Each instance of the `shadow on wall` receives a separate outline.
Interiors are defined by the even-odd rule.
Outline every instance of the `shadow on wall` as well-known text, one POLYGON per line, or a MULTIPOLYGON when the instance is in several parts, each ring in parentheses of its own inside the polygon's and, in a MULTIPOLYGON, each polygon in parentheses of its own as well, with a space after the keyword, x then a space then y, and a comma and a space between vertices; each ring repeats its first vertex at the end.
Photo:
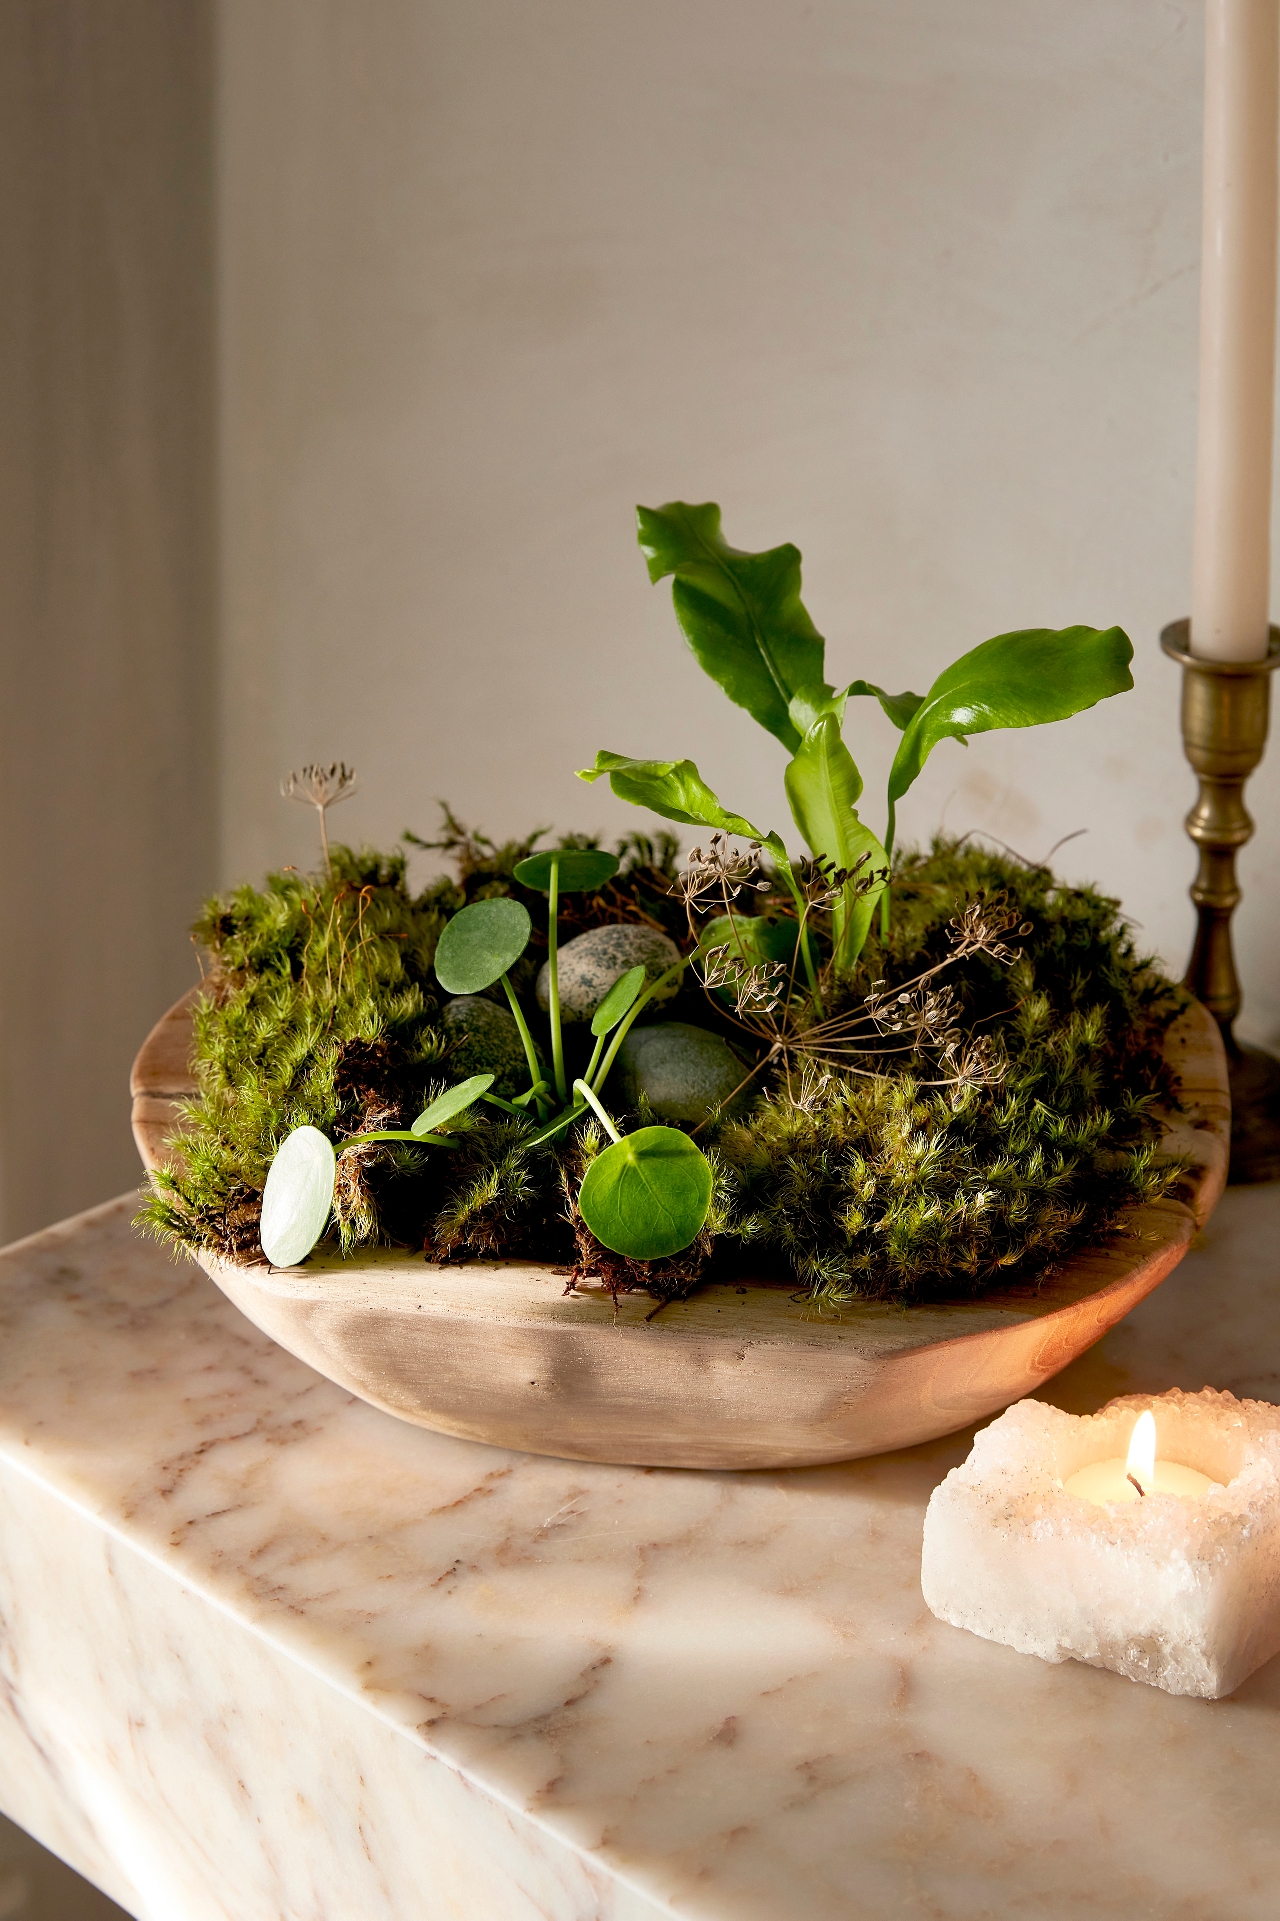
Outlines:
POLYGON ((134 1185, 139 1174, 127 1124, 127 1071, 140 1036, 196 973, 185 930, 213 880, 214 427, 211 0, 134 0, 104 8, 94 0, 13 0, 0 10, 0 241, 9 270, 0 327, 0 618, 5 693, 0 708, 0 881, 7 919, 0 955, 0 1238, 10 1239, 134 1185))

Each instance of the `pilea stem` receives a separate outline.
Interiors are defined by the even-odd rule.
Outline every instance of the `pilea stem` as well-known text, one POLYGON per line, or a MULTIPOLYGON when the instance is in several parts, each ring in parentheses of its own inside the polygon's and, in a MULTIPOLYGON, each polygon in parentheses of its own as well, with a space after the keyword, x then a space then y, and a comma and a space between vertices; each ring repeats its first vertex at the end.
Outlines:
POLYGON ((483 1101, 493 1105, 506 1112, 521 1118, 525 1118, 523 1109, 501 1097, 488 1092, 478 1097, 483 1101))
POLYGON ((548 902, 548 992, 555 1088, 559 1100, 562 1104, 568 1099, 564 1067, 558 979, 558 944, 557 939, 559 862, 554 857, 551 863, 548 902))
POLYGON ((612 1120, 596 1095, 583 1079, 574 1082, 574 1093, 580 1095, 594 1110, 615 1143, 621 1142, 622 1137, 612 1120))
POLYGON ((521 1143, 522 1148, 532 1148, 553 1138, 586 1112, 585 1104, 579 1103, 567 1109, 553 1121, 541 1128, 539 1132, 521 1143))
POLYGON ((337 1144, 337 1152, 341 1153, 347 1147, 370 1142, 396 1140, 404 1140, 420 1145, 456 1146, 457 1142, 438 1134, 415 1135, 411 1130, 381 1130, 349 1137, 337 1144))
POLYGON ((535 1100, 552 1092, 550 1083, 544 1080, 538 1080, 534 1086, 514 1098, 513 1106, 518 1110, 524 1109, 531 1100, 535 1100))
POLYGON ((592 1056, 584 1077, 590 1083, 594 1084, 595 1073, 608 1037, 606 1033, 598 1037, 592 1056))
MULTIPOLYGON (((536 1087, 541 1078, 536 1049, 526 1021, 508 977, 505 971, 500 977, 520 1034, 530 1075, 531 1089, 536 1087)), ((546 1120, 546 1104, 540 1097, 537 1102, 540 1119, 546 1120)))
POLYGON ((599 1071, 595 1074, 593 1084, 597 1090, 604 1086, 620 1046, 626 1035, 641 1011, 668 979, 682 971, 686 963, 682 958, 646 987, 616 1030, 599 1071))

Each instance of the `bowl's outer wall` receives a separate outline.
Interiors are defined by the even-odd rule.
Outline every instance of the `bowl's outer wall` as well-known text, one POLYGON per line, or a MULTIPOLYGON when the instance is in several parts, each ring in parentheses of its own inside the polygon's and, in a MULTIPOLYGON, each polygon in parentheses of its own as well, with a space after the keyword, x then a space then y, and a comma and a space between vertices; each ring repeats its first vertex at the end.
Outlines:
MULTIPOLYGON (((1216 1022, 1194 1004, 1169 1032, 1168 1053, 1181 1082, 1182 1112, 1167 1121, 1166 1149, 1193 1158, 1185 1197, 1130 1210, 1118 1234, 1030 1283, 996 1294, 909 1310, 855 1305, 837 1319, 811 1320, 788 1288, 750 1280, 702 1289, 691 1301, 654 1312, 648 1297, 624 1297, 616 1312, 604 1291, 589 1287, 565 1299, 565 1271, 535 1263, 468 1263, 443 1268, 398 1251, 346 1262, 325 1255, 287 1272, 207 1258, 202 1264, 231 1300, 263 1331, 326 1376, 380 1409, 438 1431, 526 1451, 604 1462, 721 1469, 780 1468, 849 1459, 932 1439, 984 1418, 1033 1390, 1095 1342, 1173 1269, 1220 1196, 1227 1172, 1230 1114, 1225 1058, 1216 1022)), ((190 1091, 190 995, 159 1022, 138 1056, 133 1077, 135 1138, 148 1169, 164 1163, 174 1101, 190 1091)))

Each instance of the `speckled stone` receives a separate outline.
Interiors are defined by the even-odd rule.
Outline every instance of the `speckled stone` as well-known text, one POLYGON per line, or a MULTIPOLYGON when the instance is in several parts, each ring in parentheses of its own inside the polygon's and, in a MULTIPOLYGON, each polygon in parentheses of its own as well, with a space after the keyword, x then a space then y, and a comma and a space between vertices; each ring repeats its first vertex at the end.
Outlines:
POLYGON ((688 1023, 674 1021, 634 1027, 622 1042, 610 1081, 609 1093, 633 1108, 642 1093, 657 1120, 674 1123, 699 1125, 713 1108, 734 1093, 748 1071, 720 1036, 688 1023))
POLYGON ((488 1071, 496 1075, 493 1091, 508 1100, 529 1087, 528 1067, 519 1029, 510 1011, 481 996, 461 996, 446 1003, 440 1021, 448 1038, 459 1043, 445 1063, 451 1079, 457 1080, 488 1071))
MULTIPOLYGON (((669 938, 658 930, 635 924, 596 928, 565 943, 559 950, 558 967, 561 1016, 564 1023, 589 1022, 615 981, 636 965, 644 963, 650 983, 680 959, 679 950, 669 938)), ((539 1005, 545 1012, 549 1007, 549 969, 545 962, 537 977, 536 990, 539 1005)), ((676 977, 648 1003, 656 1007, 678 993, 680 976, 676 977)))

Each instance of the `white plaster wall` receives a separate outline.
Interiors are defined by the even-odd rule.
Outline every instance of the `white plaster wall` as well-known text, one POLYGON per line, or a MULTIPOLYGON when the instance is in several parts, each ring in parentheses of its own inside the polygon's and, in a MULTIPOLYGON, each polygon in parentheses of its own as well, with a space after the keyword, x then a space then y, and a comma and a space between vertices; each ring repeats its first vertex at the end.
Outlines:
POLYGON ((0 1239, 11 1239, 136 1184, 141 1172, 129 1130, 129 1063, 156 1015, 197 977, 187 927, 216 877, 215 523, 212 160, 213 8, 206 0, 4 0, 0 7, 0 877, 0 1239))
MULTIPOLYGON (((738 545, 794 539, 805 552, 806 596, 837 672, 922 688, 949 658, 991 633, 1023 625, 1122 622, 1137 644, 1137 691, 1061 728, 943 746, 905 811, 909 830, 984 828, 1034 856, 1081 827, 1060 864, 1121 894, 1149 940, 1180 968, 1189 944, 1191 851, 1179 824, 1193 793, 1176 730, 1177 673, 1157 652, 1159 625, 1188 610, 1194 443, 1201 57, 1199 6, 1103 0, 676 0, 223 0, 220 115, 225 879, 311 856, 308 818, 274 798, 280 772, 306 759, 346 757, 365 782, 342 827, 372 841, 431 826, 435 796, 499 834, 539 821, 617 831, 634 815, 572 774, 597 748, 694 757, 725 798, 769 824, 782 823, 782 751, 698 674, 633 544, 633 503, 718 498, 738 545)), ((1247 855, 1239 943, 1254 1032, 1280 1025, 1280 891, 1274 878, 1280 763, 1251 789, 1264 831, 1247 855)), ((872 710, 854 721, 870 790, 881 789, 891 741, 872 710)))

